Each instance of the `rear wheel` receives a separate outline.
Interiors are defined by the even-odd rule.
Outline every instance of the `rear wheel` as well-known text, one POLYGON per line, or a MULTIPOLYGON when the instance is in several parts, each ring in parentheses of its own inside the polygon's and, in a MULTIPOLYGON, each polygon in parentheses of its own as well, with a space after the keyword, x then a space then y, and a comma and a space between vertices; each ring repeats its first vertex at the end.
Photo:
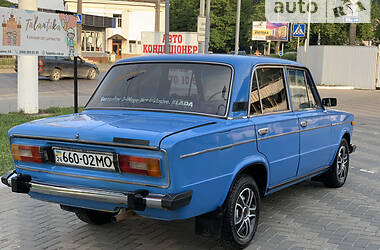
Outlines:
POLYGON ((97 72, 94 68, 90 68, 88 72, 87 78, 90 80, 92 80, 96 78, 97 76, 97 72))
POLYGON ((56 68, 52 70, 49 78, 50 78, 51 81, 57 81, 61 79, 61 70, 60 70, 56 68))
POLYGON ((75 211, 76 216, 81 220, 86 223, 94 225, 102 225, 110 223, 113 221, 113 218, 117 213, 106 212, 94 210, 78 208, 75 211))
POLYGON ((224 218, 222 232, 222 240, 225 245, 240 249, 248 246, 253 238, 257 228, 259 218, 260 200, 259 190, 253 178, 247 175, 240 175, 234 182, 225 204, 226 208, 224 218))
POLYGON ((349 149, 347 140, 343 138, 341 142, 336 156, 333 164, 330 168, 325 174, 324 179, 324 183, 327 187, 338 188, 344 185, 348 175, 349 163, 349 149))

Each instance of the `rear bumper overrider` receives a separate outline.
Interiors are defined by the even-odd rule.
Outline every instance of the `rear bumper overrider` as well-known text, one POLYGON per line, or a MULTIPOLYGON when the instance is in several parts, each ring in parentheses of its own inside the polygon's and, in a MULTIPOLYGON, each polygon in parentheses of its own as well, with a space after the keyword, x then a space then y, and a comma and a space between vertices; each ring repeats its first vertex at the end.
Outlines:
POLYGON ((192 197, 192 191, 187 191, 182 193, 162 195, 158 194, 149 194, 149 191, 144 189, 126 192, 120 192, 96 189, 56 186, 43 183, 33 182, 32 178, 28 175, 17 174, 15 171, 10 171, 1 177, 2 183, 12 188, 12 192, 21 193, 27 193, 31 192, 69 198, 86 200, 117 204, 127 205, 129 210, 144 211, 146 207, 171 210, 176 210, 189 204, 192 197))

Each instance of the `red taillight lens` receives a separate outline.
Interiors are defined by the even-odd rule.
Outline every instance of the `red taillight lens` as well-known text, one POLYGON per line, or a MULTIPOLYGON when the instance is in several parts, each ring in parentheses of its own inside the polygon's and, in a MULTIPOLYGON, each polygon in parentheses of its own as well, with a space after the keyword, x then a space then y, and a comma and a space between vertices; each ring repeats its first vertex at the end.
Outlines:
POLYGON ((42 161, 40 147, 36 146, 31 146, 15 144, 12 144, 11 147, 12 155, 14 160, 31 162, 42 163, 42 161))
POLYGON ((156 177, 161 177, 160 163, 159 159, 149 158, 136 157, 132 156, 119 155, 118 158, 120 171, 124 173, 129 173, 149 176, 156 177))
POLYGON ((38 69, 39 71, 43 71, 43 62, 44 61, 40 60, 38 62, 38 69))

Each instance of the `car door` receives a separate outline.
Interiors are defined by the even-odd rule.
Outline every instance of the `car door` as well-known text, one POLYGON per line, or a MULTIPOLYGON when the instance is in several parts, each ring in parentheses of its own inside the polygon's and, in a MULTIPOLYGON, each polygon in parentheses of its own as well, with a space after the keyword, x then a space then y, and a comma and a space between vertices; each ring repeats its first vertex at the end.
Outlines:
POLYGON ((270 187, 274 188, 296 177, 297 173, 299 157, 299 139, 298 118, 290 109, 285 81, 285 72, 283 66, 261 66, 256 69, 253 77, 250 98, 250 118, 255 124, 257 136, 257 143, 258 151, 262 153, 266 158, 269 164, 270 180, 270 187))
POLYGON ((60 67, 62 71, 62 75, 65 76, 71 77, 73 76, 74 68, 73 60, 69 57, 57 57, 57 64, 61 66, 60 67))
POLYGON ((78 65, 77 63, 78 69, 78 76, 83 77, 87 77, 89 68, 90 68, 82 58, 78 57, 78 63, 77 61, 78 65))
POLYGON ((327 113, 322 108, 316 88, 315 88, 308 71, 301 68, 295 68, 287 67, 287 75, 290 95, 291 97, 293 110, 299 119, 300 141, 300 159, 298 176, 303 176, 312 173, 312 172, 327 166, 332 152, 331 129, 331 122, 327 113))

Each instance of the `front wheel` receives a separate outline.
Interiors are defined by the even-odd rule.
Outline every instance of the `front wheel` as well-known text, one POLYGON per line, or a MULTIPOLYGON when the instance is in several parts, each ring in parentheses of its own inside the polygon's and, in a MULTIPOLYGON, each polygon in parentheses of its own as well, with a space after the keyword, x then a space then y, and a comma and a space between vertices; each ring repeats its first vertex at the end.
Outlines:
POLYGON ((92 68, 90 68, 88 72, 87 78, 90 80, 94 80, 97 76, 97 72, 96 69, 92 68))
POLYGON ((224 216, 222 232, 222 240, 225 245, 232 245, 232 247, 241 249, 247 247, 250 243, 254 236, 258 225, 260 204, 260 197, 258 188, 253 178, 247 175, 240 175, 234 182, 225 204, 226 208, 224 216))
POLYGON ((347 140, 343 138, 341 142, 336 156, 333 164, 327 172, 324 178, 324 183, 327 187, 338 188, 344 185, 348 175, 349 163, 349 149, 347 140))
POLYGON ((56 68, 52 70, 49 77, 51 81, 57 81, 61 79, 61 74, 62 76, 61 70, 60 70, 56 68))
POLYGON ((94 225, 102 225, 110 223, 113 221, 113 218, 117 213, 106 212, 94 210, 78 208, 75 211, 76 216, 81 220, 86 223, 94 225))

